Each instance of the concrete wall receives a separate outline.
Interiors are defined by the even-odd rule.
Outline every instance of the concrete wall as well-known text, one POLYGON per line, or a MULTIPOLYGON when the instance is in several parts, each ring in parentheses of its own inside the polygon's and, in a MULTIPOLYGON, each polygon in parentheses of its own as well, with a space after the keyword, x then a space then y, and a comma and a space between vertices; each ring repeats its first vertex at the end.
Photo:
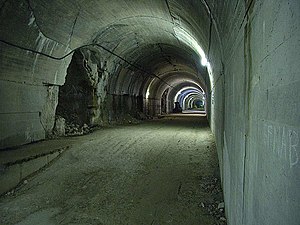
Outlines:
MULTIPOLYGON (((10 147, 44 139, 51 130, 54 124, 54 116, 57 103, 58 86, 63 84, 66 70, 72 55, 61 60, 52 60, 46 57, 15 47, 0 42, 0 100, 1 104, 0 111, 0 148, 10 147)), ((29 6, 25 1, 19 1, 13 4, 7 1, 1 1, 1 16, 0 27, 2 40, 8 40, 24 48, 29 48, 52 56, 63 55, 69 51, 68 44, 61 40, 56 40, 48 36, 41 27, 37 24, 35 15, 29 6)))
POLYGON ((222 38, 223 51, 224 75, 216 84, 211 95, 212 103, 212 128, 216 136, 222 174, 228 225, 282 225, 298 225, 300 221, 300 195, 299 191, 300 183, 300 148, 299 144, 300 130, 300 94, 299 90, 300 82, 299 56, 300 48, 300 2, 296 0, 268 0, 264 1, 237 1, 217 3, 211 6, 217 21, 222 38), (221 109, 223 99, 225 104, 225 109, 221 109))
MULTIPOLYGON (((59 61, 51 60, 47 61, 44 57, 14 48, 1 43, 0 46, 0 100, 1 104, 0 111, 0 148, 10 147, 43 139, 51 130, 54 124, 54 118, 57 102, 58 86, 63 84, 66 71, 69 61, 69 57, 64 60, 59 61)), ((50 46, 58 44, 42 36, 33 37, 34 42, 27 45, 35 46, 34 48, 48 53, 54 50, 50 46)), ((55 52, 61 53, 65 53, 65 47, 56 45, 55 52)), ((20 29, 20 33, 28 31, 20 29)))
MULTIPOLYGON (((300 186, 299 162, 300 152, 299 142, 300 122, 299 112, 300 106, 299 97, 300 73, 299 68, 300 36, 300 2, 296 0, 265 0, 207 1, 209 5, 205 7, 205 1, 190 1, 195 4, 187 5, 186 1, 174 0, 169 9, 176 17, 181 18, 180 25, 193 33, 198 38, 209 58, 211 69, 209 73, 210 81, 205 77, 203 83, 207 84, 208 109, 211 127, 216 139, 224 192, 228 225, 264 225, 283 224, 294 225, 299 224, 300 196, 298 190, 300 186), (210 18, 213 24, 210 31, 210 18)), ((78 47, 96 40, 123 56, 148 66, 153 60, 152 69, 156 66, 153 59, 162 51, 150 45, 151 41, 167 43, 171 46, 169 53, 180 55, 183 51, 182 45, 178 45, 178 40, 165 31, 174 29, 170 20, 170 13, 162 1, 157 1, 157 5, 143 1, 138 1, 148 6, 138 8, 146 11, 142 13, 119 1, 111 5, 109 2, 94 3, 95 7, 85 6, 85 2, 77 2, 82 10, 79 14, 77 5, 68 0, 51 2, 43 0, 35 1, 18 0, 15 4, 8 1, 1 1, 0 14, 1 39, 53 56, 59 57, 78 47), (133 18, 132 13, 150 15, 157 13, 157 18, 165 17, 165 22, 152 21, 153 26, 146 27, 143 22, 135 21, 138 25, 133 31, 127 26, 107 26, 114 22, 118 11, 133 18), (112 8, 118 8, 113 13, 109 13, 112 8), (127 38, 122 42, 119 37, 127 38), (145 59, 153 54, 152 59, 145 59)), ((4 148, 27 143, 45 138, 53 126, 55 109, 57 102, 58 87, 64 84, 67 71, 72 55, 62 60, 55 60, 1 43, 0 60, 0 148, 4 148)), ((110 54, 101 52, 96 61, 91 59, 91 67, 100 69, 102 77, 97 85, 97 103, 101 112, 95 122, 111 121, 136 110, 142 108, 142 89, 148 78, 145 74, 134 72, 132 68, 110 54)), ((155 113, 156 104, 154 100, 150 104, 151 113, 155 113)), ((184 58, 190 56, 190 51, 186 51, 180 62, 185 62, 184 58)), ((192 60, 186 60, 187 64, 195 61, 194 56, 192 60)), ((156 61, 163 61, 159 56, 156 61)))
MULTIPOLYGON (((142 103, 138 100, 145 97, 145 88, 153 78, 153 73, 164 74, 173 70, 177 66, 176 71, 181 70, 187 74, 192 72, 195 79, 201 69, 197 71, 200 63, 198 57, 189 46, 183 44, 169 31, 173 31, 171 11, 179 18, 184 18, 188 13, 187 22, 183 19, 180 23, 181 29, 190 30, 192 35, 199 36, 203 42, 203 47, 207 46, 207 29, 197 29, 200 25, 193 19, 198 13, 202 15, 201 27, 209 24, 205 8, 201 7, 194 7, 180 0, 172 1, 169 5, 162 1, 151 2, 147 1, 137 1, 138 7, 133 7, 125 1, 107 2, 92 2, 88 4, 83 1, 61 0, 54 2, 43 0, 32 1, 22 0, 12 1, 0 1, 0 27, 1 31, 0 72, 1 89, 0 100, 3 105, 0 110, 1 123, 0 134, 0 149, 10 147, 44 139, 53 127, 59 87, 63 85, 72 56, 73 50, 82 50, 84 45, 88 50, 84 56, 87 61, 89 68, 88 76, 101 75, 96 86, 92 85, 96 90, 93 106, 97 106, 93 113, 92 124, 98 124, 118 118, 118 113, 124 114, 137 108, 141 108, 142 103), (131 107, 138 101, 138 107, 131 107), (125 19, 121 23, 117 18, 125 19), (173 57, 167 59, 168 54, 173 57), (126 98, 133 99, 127 102, 126 98), (92 50, 96 55, 91 54, 92 50)), ((160 113, 160 104, 149 104, 157 109, 148 110, 153 114, 160 113)), ((156 83, 162 83, 161 79, 157 79, 156 83)), ((202 5, 198 1, 197 6, 202 5)))

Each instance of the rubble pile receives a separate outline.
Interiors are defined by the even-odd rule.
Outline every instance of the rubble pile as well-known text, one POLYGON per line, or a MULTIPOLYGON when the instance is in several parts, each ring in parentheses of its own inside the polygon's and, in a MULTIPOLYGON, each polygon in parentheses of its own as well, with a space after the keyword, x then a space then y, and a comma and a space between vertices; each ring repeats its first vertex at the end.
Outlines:
POLYGON ((210 193, 215 194, 221 192, 222 192, 220 185, 219 187, 219 182, 217 178, 213 177, 201 177, 201 182, 202 180, 200 187, 201 185, 201 187, 206 193, 210 193))
POLYGON ((56 119, 55 124, 51 138, 55 138, 65 136, 74 136, 83 135, 91 132, 91 127, 90 127, 86 124, 80 125, 76 123, 67 121, 67 120, 60 116, 57 116, 56 119))
POLYGON ((201 202, 200 205, 201 207, 206 209, 209 214, 213 216, 217 219, 217 225, 226 225, 225 210, 225 205, 221 198, 220 197, 220 193, 222 193, 222 188, 221 190, 220 182, 217 178, 213 177, 202 177, 200 186, 203 191, 207 193, 212 194, 213 198, 206 202, 201 202))
POLYGON ((91 129, 90 128, 87 124, 85 124, 82 126, 79 125, 71 122, 66 122, 65 125, 65 136, 72 136, 83 135, 89 133, 90 133, 91 129))
POLYGON ((140 121, 132 116, 133 115, 127 114, 123 114, 115 118, 116 119, 112 121, 108 124, 122 125, 120 124, 138 124, 140 121))

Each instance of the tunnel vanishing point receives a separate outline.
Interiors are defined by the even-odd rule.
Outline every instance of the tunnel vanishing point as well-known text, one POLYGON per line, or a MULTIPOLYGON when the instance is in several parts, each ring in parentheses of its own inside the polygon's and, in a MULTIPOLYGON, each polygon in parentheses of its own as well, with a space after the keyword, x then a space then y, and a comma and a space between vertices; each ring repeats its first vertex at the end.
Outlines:
MULTIPOLYGON (((0 119, 0 152, 9 152, 22 145, 64 135, 75 130, 79 135, 92 128, 137 119, 147 119, 172 113, 176 104, 184 110, 201 110, 206 113, 210 128, 215 138, 228 225, 300 225, 300 219, 300 100, 300 0, 112 0, 108 1, 102 0, 0 0, 0 119)), ((1 176, 10 178, 5 166, 1 166, 1 176)))

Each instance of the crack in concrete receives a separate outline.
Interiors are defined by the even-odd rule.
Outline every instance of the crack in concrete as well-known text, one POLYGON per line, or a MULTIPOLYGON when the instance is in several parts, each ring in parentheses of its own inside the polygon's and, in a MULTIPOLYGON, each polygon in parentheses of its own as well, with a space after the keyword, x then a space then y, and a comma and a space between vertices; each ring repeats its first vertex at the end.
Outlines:
POLYGON ((3 165, 4 167, 8 167, 18 164, 22 164, 22 163, 30 161, 41 157, 53 154, 59 152, 60 154, 64 151, 68 149, 71 146, 67 145, 69 146, 62 147, 51 151, 46 153, 39 154, 32 156, 22 159, 17 160, 12 162, 4 163, 3 165))
POLYGON ((210 60, 210 55, 211 47, 212 33, 212 25, 213 21, 211 16, 210 18, 210 22, 209 31, 209 42, 208 49, 207 58, 209 62, 210 60))
POLYGON ((73 23, 71 31, 67 45, 68 47, 70 45, 72 37, 73 37, 74 32, 76 24, 80 14, 80 11, 78 11, 78 12, 73 23))
POLYGON ((251 9, 254 2, 254 0, 251 0, 251 1, 248 5, 246 9, 246 11, 242 21, 240 25, 239 30, 240 30, 243 24, 246 19, 248 20, 248 18, 247 18, 249 15, 249 10, 251 9))
POLYGON ((238 5, 238 3, 241 1, 237 0, 236 1, 236 3, 234 8, 234 12, 236 12, 238 5))
MULTIPOLYGON (((165 0, 166 5, 170 16, 171 18, 171 22, 175 27, 176 25, 175 18, 176 20, 175 16, 172 15, 171 8, 169 4, 168 0, 165 0)), ((179 45, 181 44, 180 40, 178 38, 175 33, 174 28, 173 29, 172 28, 173 32, 172 34, 177 41, 179 45)))
POLYGON ((36 25, 38 29, 42 34, 43 35, 47 38, 49 39, 57 42, 58 41, 54 40, 48 36, 44 34, 46 33, 41 29, 41 27, 38 22, 37 19, 36 15, 32 6, 30 2, 30 0, 24 0, 27 2, 28 6, 28 8, 32 14, 32 15, 34 18, 34 22, 36 25))
POLYGON ((182 187, 182 183, 181 181, 178 187, 177 195, 178 195, 179 197, 180 193, 182 187))
MULTIPOLYGON (((114 52, 116 49, 121 43, 122 42, 118 42, 115 46, 111 51, 114 52)), ((123 38, 123 40, 124 40, 124 39, 123 38)))
POLYGON ((156 45, 159 47, 159 48, 161 52, 163 57, 171 66, 176 67, 176 65, 171 62, 171 61, 163 50, 162 46, 159 44, 156 45))
POLYGON ((244 30, 244 58, 245 62, 244 66, 245 80, 244 78, 245 94, 245 103, 244 107, 245 115, 246 120, 245 121, 244 147, 243 168, 243 176, 242 203, 243 207, 242 208, 242 224, 245 220, 246 202, 246 182, 247 160, 248 156, 247 154, 249 142, 250 125, 251 99, 251 90, 252 82, 251 84, 252 66, 252 62, 251 41, 251 37, 252 29, 251 24, 250 17, 252 13, 254 5, 254 0, 250 0, 252 1, 247 5, 248 1, 245 2, 246 9, 246 24, 244 30))
POLYGON ((279 44, 271 51, 260 61, 260 64, 266 60, 267 58, 273 54, 274 54, 275 51, 284 44, 287 42, 285 41, 287 41, 295 35, 293 35, 288 38, 286 38, 279 44))
POLYGON ((170 15, 172 21, 174 24, 174 20, 173 22, 174 19, 174 15, 173 17, 170 6, 168 2, 168 0, 165 0, 166 6, 167 4, 168 11, 170 15))
POLYGON ((42 112, 39 111, 38 114, 39 112, 39 120, 41 125, 44 130, 45 134, 47 134, 47 130, 43 122, 42 121, 42 112))
POLYGON ((221 48, 220 49, 221 55, 222 57, 220 58, 223 58, 223 45, 221 37, 220 39, 220 34, 217 24, 216 19, 215 19, 210 7, 207 1, 208 0, 201 0, 201 2, 204 6, 205 7, 208 14, 214 27, 217 34, 218 40, 221 48))
POLYGON ((34 10, 30 2, 30 0, 25 0, 27 4, 30 11, 31 12, 34 19, 34 22, 38 30, 42 35, 50 40, 51 40, 61 45, 65 46, 65 44, 52 38, 45 34, 45 30, 44 32, 43 30, 39 24, 39 21, 38 23, 37 18, 34 10))

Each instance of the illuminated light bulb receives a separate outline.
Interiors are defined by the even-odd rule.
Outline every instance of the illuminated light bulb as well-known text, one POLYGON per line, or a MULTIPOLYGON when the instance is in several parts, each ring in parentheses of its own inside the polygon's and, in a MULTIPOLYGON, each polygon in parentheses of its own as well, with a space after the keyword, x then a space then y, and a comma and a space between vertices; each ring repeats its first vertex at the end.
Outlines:
POLYGON ((207 59, 203 57, 201 60, 202 67, 203 66, 207 66, 208 61, 207 60, 207 59))
POLYGON ((176 27, 174 29, 176 37, 184 43, 193 49, 201 58, 201 62, 202 66, 206 66, 208 62, 206 58, 205 54, 203 50, 194 37, 186 31, 180 28, 176 27))
POLYGON ((146 97, 148 100, 150 93, 149 88, 146 93, 146 97))

